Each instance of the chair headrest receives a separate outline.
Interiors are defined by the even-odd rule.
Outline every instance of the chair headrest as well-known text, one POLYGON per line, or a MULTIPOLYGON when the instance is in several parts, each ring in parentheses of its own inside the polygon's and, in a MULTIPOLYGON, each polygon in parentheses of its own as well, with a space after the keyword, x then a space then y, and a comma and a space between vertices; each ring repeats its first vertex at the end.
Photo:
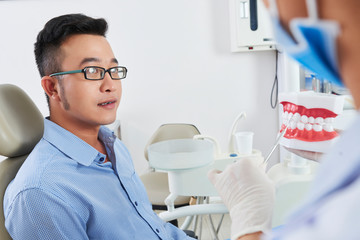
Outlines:
POLYGON ((43 117, 41 113, 34 103, 25 92, 18 87, 10 84, 0 84, 0 155, 8 157, 16 157, 30 153, 34 147, 41 138, 43 134, 43 117))

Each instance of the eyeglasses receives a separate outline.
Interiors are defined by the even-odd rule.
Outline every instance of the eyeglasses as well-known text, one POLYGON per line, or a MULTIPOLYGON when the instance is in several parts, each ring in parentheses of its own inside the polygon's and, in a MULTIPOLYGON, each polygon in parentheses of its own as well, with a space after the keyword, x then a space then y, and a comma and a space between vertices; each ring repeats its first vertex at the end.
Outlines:
POLYGON ((118 66, 110 68, 106 70, 105 68, 94 66, 89 66, 79 70, 68 71, 55 73, 49 75, 50 77, 55 76, 70 74, 79 73, 84 73, 84 75, 85 79, 90 80, 100 80, 104 79, 106 71, 107 72, 108 72, 110 76, 113 80, 120 80, 126 78, 127 73, 127 69, 126 67, 118 66))

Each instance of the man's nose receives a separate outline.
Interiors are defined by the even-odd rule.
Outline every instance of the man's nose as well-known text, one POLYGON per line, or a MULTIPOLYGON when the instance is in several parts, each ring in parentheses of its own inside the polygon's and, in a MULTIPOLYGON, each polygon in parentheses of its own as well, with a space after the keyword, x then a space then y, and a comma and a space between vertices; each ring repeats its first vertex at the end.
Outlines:
POLYGON ((109 72, 105 72, 105 75, 103 81, 102 79, 101 89, 99 89, 103 92, 112 92, 116 90, 116 87, 115 80, 112 79, 109 72))

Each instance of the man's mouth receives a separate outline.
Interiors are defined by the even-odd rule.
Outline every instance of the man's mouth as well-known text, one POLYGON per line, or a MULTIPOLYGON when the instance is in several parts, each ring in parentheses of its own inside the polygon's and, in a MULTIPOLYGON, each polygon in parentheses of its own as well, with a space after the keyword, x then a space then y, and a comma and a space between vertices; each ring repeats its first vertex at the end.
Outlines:
POLYGON ((98 105, 100 106, 104 106, 115 103, 117 101, 108 101, 110 102, 99 103, 98 105))
POLYGON ((116 105, 117 100, 115 99, 111 99, 107 100, 103 101, 105 102, 98 103, 98 106, 104 109, 114 109, 116 105))

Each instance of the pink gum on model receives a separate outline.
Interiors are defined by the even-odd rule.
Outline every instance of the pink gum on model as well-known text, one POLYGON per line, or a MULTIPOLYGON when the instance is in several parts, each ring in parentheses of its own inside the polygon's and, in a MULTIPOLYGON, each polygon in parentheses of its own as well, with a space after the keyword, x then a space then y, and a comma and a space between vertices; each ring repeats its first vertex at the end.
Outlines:
POLYGON ((343 112, 344 97, 328 94, 310 92, 286 93, 279 94, 280 103, 283 107, 281 132, 289 125, 283 138, 281 139, 280 144, 286 147, 296 149, 318 152, 326 152, 339 135, 333 128, 334 119, 343 112))

